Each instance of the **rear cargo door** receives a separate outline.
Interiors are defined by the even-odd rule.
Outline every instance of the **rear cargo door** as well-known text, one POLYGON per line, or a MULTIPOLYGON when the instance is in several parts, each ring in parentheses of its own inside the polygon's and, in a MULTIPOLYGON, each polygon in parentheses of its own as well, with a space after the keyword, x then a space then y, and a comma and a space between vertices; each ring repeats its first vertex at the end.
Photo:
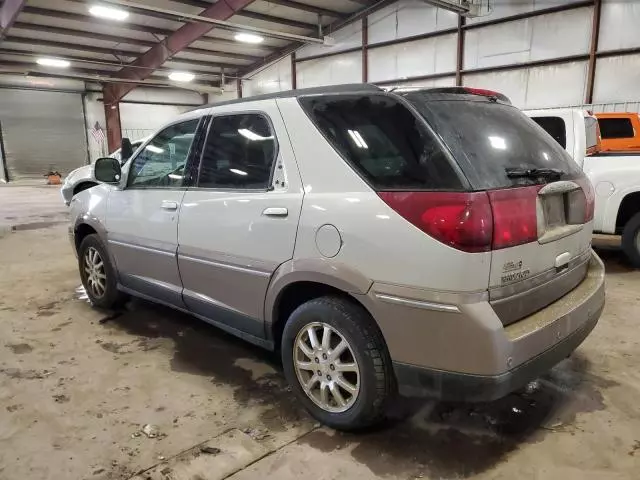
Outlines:
POLYGON ((589 182, 572 159, 551 136, 515 107, 486 99, 451 101, 420 101, 420 97, 412 99, 427 120, 442 137, 475 190, 487 190, 490 197, 494 216, 494 246, 492 252, 489 283, 490 299, 497 300, 517 296, 518 301, 510 304, 506 310, 514 310, 505 323, 516 320, 553 302, 575 287, 584 278, 591 242, 593 207, 593 192, 589 182), (530 235, 521 243, 511 237, 513 232, 528 231, 530 235), (583 265, 583 271, 573 271, 583 265), (548 285, 546 289, 536 289, 544 285, 548 285), (510 227, 502 229, 501 224, 510 227))

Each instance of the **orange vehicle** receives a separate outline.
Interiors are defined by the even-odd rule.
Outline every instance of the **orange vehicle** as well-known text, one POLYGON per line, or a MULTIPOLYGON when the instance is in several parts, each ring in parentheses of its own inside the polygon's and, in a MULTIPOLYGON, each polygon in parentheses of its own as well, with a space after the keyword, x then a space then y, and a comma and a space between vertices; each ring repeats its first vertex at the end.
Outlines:
POLYGON ((640 151, 640 114, 636 113, 596 113, 595 115, 598 120, 601 135, 602 143, 601 147, 602 151, 640 151))

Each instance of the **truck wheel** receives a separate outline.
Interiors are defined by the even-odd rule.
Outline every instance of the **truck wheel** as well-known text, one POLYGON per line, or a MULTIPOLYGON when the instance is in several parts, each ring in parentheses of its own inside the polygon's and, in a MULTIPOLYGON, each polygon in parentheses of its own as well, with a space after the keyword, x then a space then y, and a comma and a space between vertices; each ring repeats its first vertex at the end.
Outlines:
POLYGON ((627 222, 623 230, 622 239, 622 248, 625 255, 632 265, 637 268, 640 268, 640 213, 637 213, 627 222))
POLYGON ((282 342, 282 358, 285 376, 299 399, 313 417, 326 425, 339 430, 356 430, 379 423, 384 417, 389 401, 395 391, 395 380, 389 355, 381 333, 366 310, 359 305, 340 297, 328 296, 311 300, 299 306, 290 316, 285 326, 282 342))

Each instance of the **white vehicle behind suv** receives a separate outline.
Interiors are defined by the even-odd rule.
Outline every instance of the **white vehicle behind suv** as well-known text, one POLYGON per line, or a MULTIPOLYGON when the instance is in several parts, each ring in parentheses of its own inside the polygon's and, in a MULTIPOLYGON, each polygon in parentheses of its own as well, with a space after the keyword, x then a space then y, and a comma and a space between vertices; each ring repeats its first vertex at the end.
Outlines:
POLYGON ((572 353, 596 325, 604 304, 604 267, 590 248, 594 194, 585 176, 566 153, 534 123, 496 92, 458 88, 386 92, 370 85, 349 85, 287 92, 219 104, 186 113, 161 130, 124 165, 110 158, 95 163, 95 177, 104 183, 73 197, 71 234, 82 281, 94 305, 114 308, 130 293, 187 312, 260 346, 280 350, 285 374, 301 402, 319 420, 338 429, 355 429, 378 422, 395 393, 471 401, 496 399, 526 384, 572 353))
POLYGON ((523 111, 553 137, 570 155, 591 181, 596 193, 593 229, 595 233, 607 235, 620 235, 623 252, 631 264, 640 269, 640 152, 630 151, 615 151, 597 152, 599 137, 597 118, 585 110, 568 108, 529 110, 523 111))

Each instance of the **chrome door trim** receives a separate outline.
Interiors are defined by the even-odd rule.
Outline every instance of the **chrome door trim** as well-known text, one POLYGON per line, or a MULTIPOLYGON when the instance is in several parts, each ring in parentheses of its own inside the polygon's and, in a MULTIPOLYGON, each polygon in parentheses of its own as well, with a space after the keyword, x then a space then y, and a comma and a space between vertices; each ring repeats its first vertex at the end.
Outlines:
POLYGON ((151 253, 174 257, 176 256, 176 252, 172 252, 153 248, 149 247, 145 247, 140 245, 128 243, 120 241, 112 240, 108 240, 109 244, 130 248, 151 253))
POLYGON ((213 261, 195 257, 189 256, 183 254, 179 254, 179 259, 193 262, 220 268, 236 271, 238 272, 251 274, 263 277, 270 277, 272 273, 246 267, 213 261))
POLYGON ((375 293, 375 297, 384 302, 429 310, 436 311, 454 313, 461 313, 458 307, 454 305, 443 304, 410 299, 383 294, 375 293))

